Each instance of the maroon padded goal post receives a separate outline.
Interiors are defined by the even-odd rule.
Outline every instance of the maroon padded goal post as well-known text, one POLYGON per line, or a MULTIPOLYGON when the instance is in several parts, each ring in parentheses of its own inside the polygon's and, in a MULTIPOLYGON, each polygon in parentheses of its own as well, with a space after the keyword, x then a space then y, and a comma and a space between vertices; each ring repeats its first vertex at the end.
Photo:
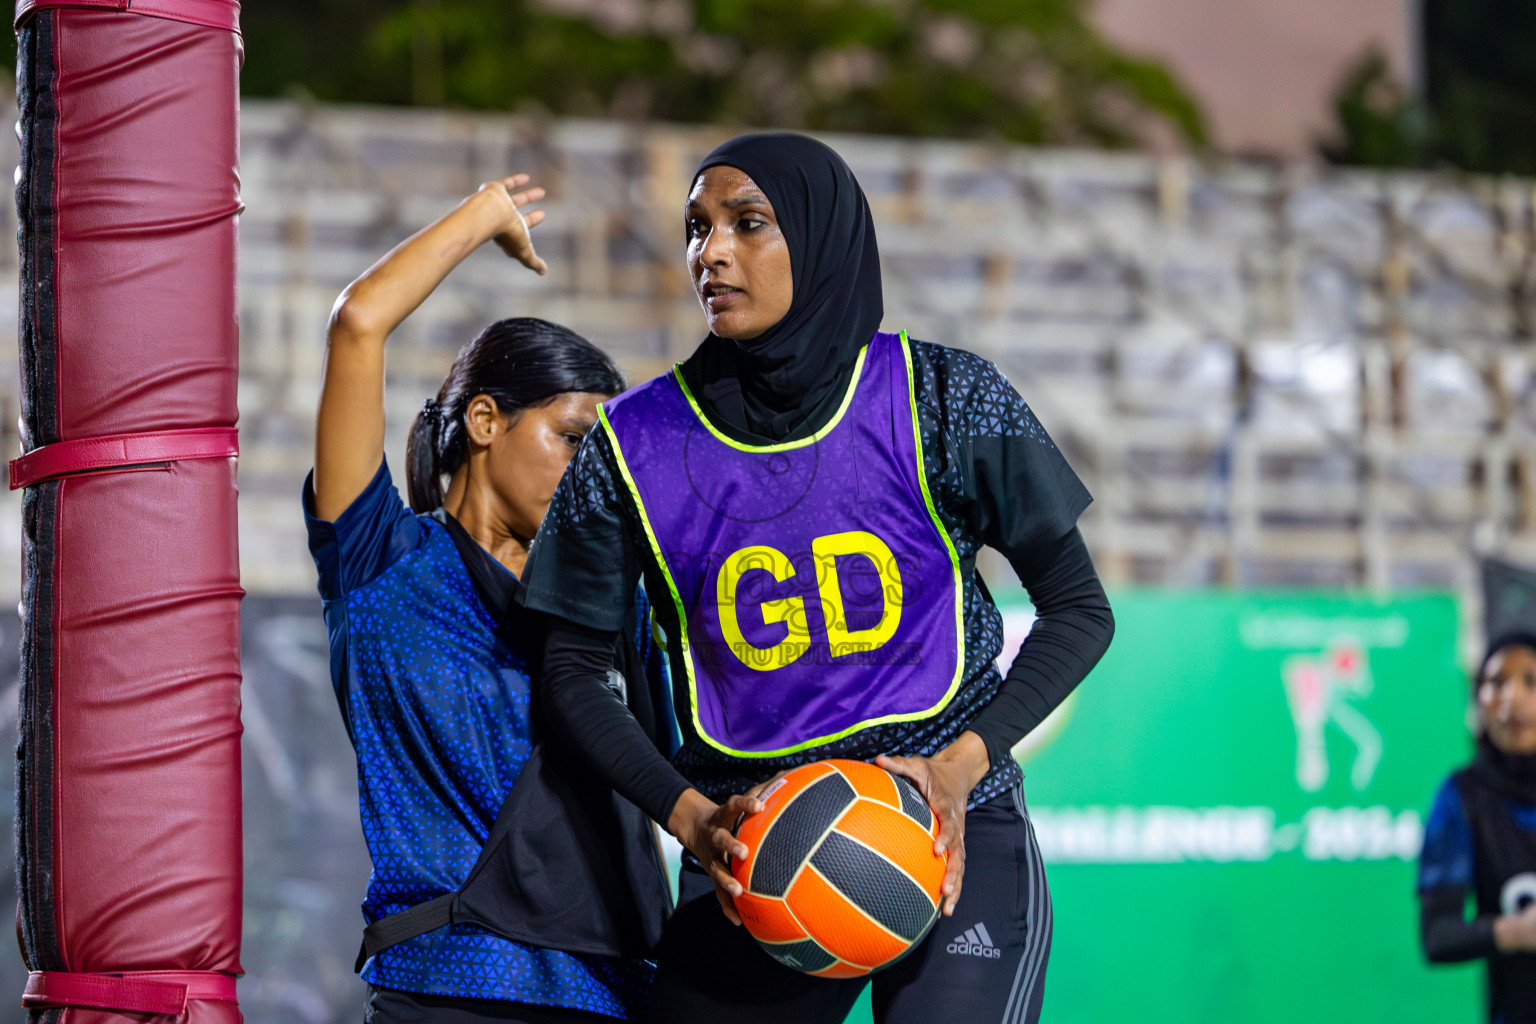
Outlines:
POLYGON ((23 614, 17 864, 20 939, 31 974, 24 1000, 35 1019, 55 1024, 105 1024, 170 1013, 201 1024, 236 1023, 241 913, 239 586, 235 501, 237 318, 235 266, 238 195, 238 5, 230 0, 22 0, 16 8, 21 166, 17 178, 21 280, 22 456, 11 463, 11 486, 23 492, 23 614))

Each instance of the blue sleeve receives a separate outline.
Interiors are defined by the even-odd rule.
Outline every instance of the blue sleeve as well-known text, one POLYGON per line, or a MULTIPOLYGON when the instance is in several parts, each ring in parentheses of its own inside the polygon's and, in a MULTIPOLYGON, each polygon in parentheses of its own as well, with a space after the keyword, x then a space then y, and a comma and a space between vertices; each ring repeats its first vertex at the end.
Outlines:
POLYGON ((404 555, 418 548, 423 541, 423 531, 415 516, 402 500, 393 482, 386 463, 381 461, 380 468, 368 485, 332 523, 316 518, 313 505, 312 474, 306 478, 303 493, 303 506, 309 546, 319 574, 319 592, 327 603, 338 600, 370 583, 404 555))
POLYGON ((1418 875, 1417 890, 1420 894, 1434 890, 1450 888, 1471 889, 1474 884, 1474 855, 1472 831, 1453 777, 1441 785, 1426 823, 1418 875))
POLYGON ((345 597, 378 578, 391 565, 423 543, 423 532, 413 513, 400 498, 384 460, 371 482, 332 523, 315 516, 311 472, 303 484, 302 501, 309 546, 318 570, 318 582, 328 634, 332 682, 344 722, 350 722, 344 689, 348 626, 345 597))

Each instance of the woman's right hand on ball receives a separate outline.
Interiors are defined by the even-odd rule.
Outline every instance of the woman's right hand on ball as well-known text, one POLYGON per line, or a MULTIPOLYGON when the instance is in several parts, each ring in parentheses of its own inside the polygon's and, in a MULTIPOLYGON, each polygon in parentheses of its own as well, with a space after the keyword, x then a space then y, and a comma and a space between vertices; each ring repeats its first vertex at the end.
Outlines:
POLYGON ((734 906, 734 897, 741 895, 742 888, 730 871, 729 857, 747 857, 748 847, 735 837, 733 830, 737 821, 744 815, 763 810, 762 801, 743 795, 733 796, 723 804, 716 804, 695 789, 689 789, 678 799, 666 827, 696 858, 714 883, 717 897, 726 916, 734 924, 741 925, 741 920, 734 906))
POLYGON ((517 174, 503 179, 487 182, 480 187, 479 195, 486 197, 493 209, 492 216, 498 219, 492 239, 503 252, 541 275, 547 273, 547 266, 544 260, 536 254, 529 231, 544 220, 544 210, 535 210, 524 214, 520 208, 544 198, 546 193, 542 187, 525 188, 531 179, 528 174, 517 174))

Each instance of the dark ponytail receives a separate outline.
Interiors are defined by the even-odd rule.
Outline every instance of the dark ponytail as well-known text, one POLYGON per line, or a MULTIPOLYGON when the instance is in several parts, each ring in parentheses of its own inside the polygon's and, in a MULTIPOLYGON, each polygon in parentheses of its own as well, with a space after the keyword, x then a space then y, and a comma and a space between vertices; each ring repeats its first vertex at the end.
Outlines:
POLYGON ((435 398, 427 400, 411 427, 407 444, 407 490, 412 509, 421 514, 439 507, 443 498, 443 477, 455 472, 468 451, 463 417, 470 401, 481 393, 493 399, 501 413, 511 413, 544 404, 564 393, 617 394, 625 388, 622 376, 606 354, 565 327, 536 318, 514 318, 493 323, 461 350, 435 398))

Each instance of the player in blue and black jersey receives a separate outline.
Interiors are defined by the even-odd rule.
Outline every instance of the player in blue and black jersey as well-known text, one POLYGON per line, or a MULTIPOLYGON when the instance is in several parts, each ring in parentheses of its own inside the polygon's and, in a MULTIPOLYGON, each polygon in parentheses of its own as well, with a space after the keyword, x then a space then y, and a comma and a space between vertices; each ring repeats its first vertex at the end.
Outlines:
POLYGON ((1536 635, 1511 634, 1494 640, 1474 680, 1480 727, 1474 762, 1450 776, 1439 789, 1427 825, 1418 878, 1422 942, 1427 958, 1439 964, 1481 959, 1487 962, 1488 1019, 1493 1024, 1536 1024, 1536 635), (1474 906, 1470 919, 1467 913, 1469 896, 1474 906))
POLYGON ((726 856, 745 853, 728 826, 753 804, 750 791, 784 768, 831 757, 872 760, 913 780, 938 813, 950 867, 943 886, 945 916, 907 958, 873 976, 873 1007, 881 1024, 1038 1020, 1051 941, 1051 902, 1012 747, 1070 694, 1108 646, 1113 617, 1075 522, 1091 498, 1034 414, 993 364, 971 353, 884 332, 881 266, 870 207, 850 169, 833 150, 802 135, 749 135, 721 145, 698 169, 684 208, 687 266, 711 334, 676 370, 602 405, 603 418, 565 474, 524 573, 528 605, 554 616, 540 691, 556 732, 688 849, 679 905, 660 944, 654 1021, 839 1023, 868 980, 813 978, 770 959, 736 923, 726 856), (656 753, 602 685, 603 654, 621 628, 625 596, 642 576, 668 644, 682 746, 670 761, 656 753), (1005 677, 994 664, 1002 648, 1001 617, 975 567, 981 546, 1002 552, 1031 594, 1038 621, 1005 677))
MULTIPOLYGON (((527 551, 563 471, 596 417, 597 402, 622 390, 622 378, 606 355, 564 328, 534 318, 496 322, 460 351, 446 380, 413 424, 409 446, 409 509, 401 499, 384 456, 385 340, 463 258, 490 240, 530 269, 545 272, 528 235, 543 213, 519 210, 543 194, 519 175, 488 185, 396 248, 344 291, 331 318, 318 423, 315 467, 304 493, 306 519, 329 633, 333 682, 357 757, 362 824, 373 867, 363 910, 371 928, 359 969, 369 985, 368 1024, 575 1021, 641 1017, 654 970, 643 949, 628 957, 609 935, 599 902, 628 900, 603 848, 559 847, 564 793, 584 792, 574 813, 601 817, 609 791, 574 790, 568 777, 549 790, 531 695, 543 638, 536 620, 526 617, 516 600, 527 551), (607 889, 560 893, 589 853, 602 865, 597 876, 607 889), (492 880, 470 918, 455 905, 451 925, 448 905, 469 879, 492 880), (523 890, 493 881, 499 869, 505 878, 546 878, 552 883, 523 890), (552 847, 572 855, 542 858, 563 863, 503 863, 552 847), (530 813, 506 817, 516 795, 530 813), (496 856, 480 871, 482 847, 496 856)), ((608 665, 639 709, 647 686, 663 677, 642 612, 632 602, 624 619, 632 626, 608 665)), ((649 858, 663 902, 668 897, 657 857, 649 858)), ((613 920, 634 917, 623 904, 613 920)), ((615 831, 603 824, 584 835, 615 831)))

